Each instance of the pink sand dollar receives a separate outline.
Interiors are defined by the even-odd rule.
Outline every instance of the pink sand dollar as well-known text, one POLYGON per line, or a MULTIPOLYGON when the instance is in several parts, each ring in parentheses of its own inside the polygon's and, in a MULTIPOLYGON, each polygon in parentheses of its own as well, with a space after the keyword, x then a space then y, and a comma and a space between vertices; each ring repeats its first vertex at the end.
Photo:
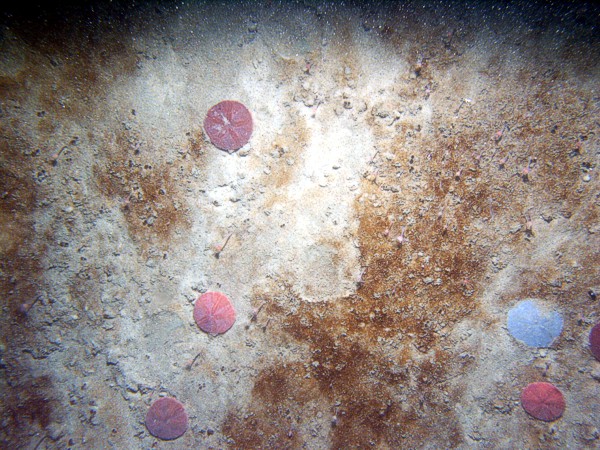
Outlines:
POLYGON ((250 139, 253 129, 253 124, 252 117, 248 109, 242 104, 236 101, 227 100, 219 103, 210 108, 204 121, 204 128, 210 140, 217 148, 231 152, 237 150, 246 144, 250 139))
POLYGON ((596 359, 600 361, 600 322, 594 326, 590 332, 589 337, 590 350, 596 359))
POLYGON ((186 412, 182 403, 175 399, 170 397, 165 397, 157 400, 152 404, 147 413, 145 423, 148 430, 155 437, 165 440, 170 440, 175 439, 184 434, 188 426, 188 417, 186 412))
POLYGON ((565 401, 561 392, 552 384, 545 382, 537 382, 529 384, 522 392, 521 399, 522 405, 525 411, 538 420, 547 421, 553 421, 561 417, 565 409, 565 401))
POLYGON ((207 292, 199 296, 196 301, 194 309, 194 319, 200 329, 211 334, 220 334, 224 333, 231 328, 236 319, 236 312, 231 302, 226 295, 219 292, 207 292))

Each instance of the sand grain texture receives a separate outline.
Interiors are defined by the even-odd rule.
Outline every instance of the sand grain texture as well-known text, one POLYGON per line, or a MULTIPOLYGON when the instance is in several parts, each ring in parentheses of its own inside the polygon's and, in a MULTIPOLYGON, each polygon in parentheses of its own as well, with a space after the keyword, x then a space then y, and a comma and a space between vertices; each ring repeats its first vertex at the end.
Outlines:
POLYGON ((5 10, 0 16, 0 292, 2 303, 0 354, 0 446, 8 448, 379 448, 589 448, 598 446, 600 366, 589 349, 589 332, 600 320, 600 308, 589 292, 600 292, 600 199, 599 9, 588 2, 571 5, 421 2, 250 2, 120 3, 5 10), (562 332, 545 349, 530 348, 509 335, 506 314, 520 299, 538 298, 564 317, 562 332), (239 100, 252 114, 251 140, 233 153, 216 148, 203 129, 207 110, 224 100, 239 100), (189 430, 172 443, 159 441, 144 426, 146 412, 159 396, 177 397, 189 415, 189 430), (560 386, 569 406, 552 425, 533 420, 520 408, 521 387, 540 380, 560 386), (227 332, 216 336, 199 331, 194 320, 194 300, 208 291, 224 292, 235 304, 236 321, 227 332))

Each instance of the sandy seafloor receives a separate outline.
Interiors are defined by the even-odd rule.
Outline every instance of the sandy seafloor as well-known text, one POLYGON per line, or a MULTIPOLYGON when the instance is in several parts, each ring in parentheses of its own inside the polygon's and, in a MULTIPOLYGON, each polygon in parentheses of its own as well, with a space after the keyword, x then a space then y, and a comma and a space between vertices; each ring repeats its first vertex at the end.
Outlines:
POLYGON ((587 347, 590 328, 600 321, 600 306, 592 293, 600 293, 600 10, 590 3, 402 2, 118 2, 42 8, 22 3, 0 13, 0 239, 1 357, 0 446, 9 449, 145 449, 560 448, 600 447, 600 366, 587 347), (564 316, 564 330, 548 349, 529 348, 508 334, 506 312, 524 298, 537 298, 564 316), (255 128, 249 144, 231 155, 212 146, 201 127, 208 108, 226 98, 243 102, 252 113, 255 128), (200 331, 191 317, 195 298, 207 289, 227 293, 237 310, 237 322, 226 334, 212 337, 200 331), (161 441, 150 435, 143 422, 150 403, 166 394, 181 400, 189 415, 189 430, 176 441, 161 441), (521 389, 533 381, 550 381, 564 393, 567 408, 561 419, 548 423, 532 419, 519 404, 521 389), (232 235, 217 259, 214 250, 232 235))

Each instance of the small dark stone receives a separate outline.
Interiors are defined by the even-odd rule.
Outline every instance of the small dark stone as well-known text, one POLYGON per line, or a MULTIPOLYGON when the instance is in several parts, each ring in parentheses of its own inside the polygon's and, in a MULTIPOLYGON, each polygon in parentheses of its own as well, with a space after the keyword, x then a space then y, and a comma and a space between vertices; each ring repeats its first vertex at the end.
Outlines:
POLYGON ((588 293, 591 299, 595 301, 597 299, 597 295, 594 290, 589 289, 588 293))

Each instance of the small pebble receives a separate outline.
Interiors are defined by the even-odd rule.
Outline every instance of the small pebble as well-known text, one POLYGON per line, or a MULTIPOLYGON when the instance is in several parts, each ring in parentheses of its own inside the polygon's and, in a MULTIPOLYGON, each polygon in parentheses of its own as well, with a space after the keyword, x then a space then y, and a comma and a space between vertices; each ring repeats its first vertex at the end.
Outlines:
POLYGON ((588 182, 591 181, 591 178, 589 174, 585 174, 587 175, 584 175, 583 180, 584 182, 588 182))

